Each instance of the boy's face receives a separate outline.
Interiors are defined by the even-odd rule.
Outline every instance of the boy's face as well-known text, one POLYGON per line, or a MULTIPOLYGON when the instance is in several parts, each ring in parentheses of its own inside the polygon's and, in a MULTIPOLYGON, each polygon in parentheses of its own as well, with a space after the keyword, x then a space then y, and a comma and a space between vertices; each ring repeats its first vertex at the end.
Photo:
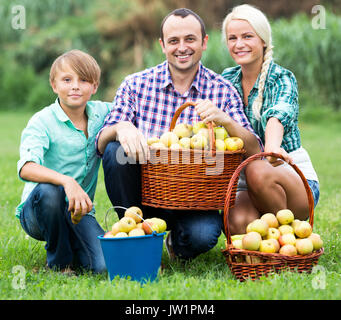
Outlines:
POLYGON ((51 84, 54 92, 58 95, 60 103, 63 109, 75 110, 80 108, 84 108, 86 104, 90 99, 92 94, 95 94, 97 90, 97 84, 88 82, 84 79, 81 79, 72 69, 68 64, 64 64, 62 69, 58 69, 54 80, 51 84))

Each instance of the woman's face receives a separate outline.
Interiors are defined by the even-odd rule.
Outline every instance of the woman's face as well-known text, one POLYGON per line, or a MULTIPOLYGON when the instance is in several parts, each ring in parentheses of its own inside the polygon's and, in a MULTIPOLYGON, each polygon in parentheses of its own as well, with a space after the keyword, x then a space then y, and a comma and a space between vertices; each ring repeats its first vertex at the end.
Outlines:
POLYGON ((233 20, 227 25, 226 32, 227 46, 230 54, 236 63, 244 67, 253 66, 261 67, 263 60, 265 43, 256 33, 252 26, 245 20, 233 20))

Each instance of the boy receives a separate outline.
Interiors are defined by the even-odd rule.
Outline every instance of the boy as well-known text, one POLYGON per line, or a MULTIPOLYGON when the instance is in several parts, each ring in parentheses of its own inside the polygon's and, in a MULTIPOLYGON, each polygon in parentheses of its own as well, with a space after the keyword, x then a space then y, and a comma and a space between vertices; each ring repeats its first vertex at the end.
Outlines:
POLYGON ((32 237, 38 240, 46 241, 47 267, 59 270, 64 273, 73 273, 71 266, 79 267, 95 273, 100 273, 106 271, 103 255, 97 236, 105 233, 94 217, 95 210, 92 203, 94 198, 100 161, 96 154, 95 143, 95 137, 102 125, 106 114, 111 110, 112 104, 96 101, 89 101, 92 95, 96 93, 99 84, 101 71, 95 59, 89 55, 79 50, 72 50, 60 56, 53 63, 50 72, 50 83, 53 90, 58 96, 54 103, 38 112, 30 119, 27 126, 22 133, 20 149, 20 159, 17 165, 17 171, 20 179, 26 181, 20 205, 16 208, 16 215, 19 219, 25 232, 32 237))

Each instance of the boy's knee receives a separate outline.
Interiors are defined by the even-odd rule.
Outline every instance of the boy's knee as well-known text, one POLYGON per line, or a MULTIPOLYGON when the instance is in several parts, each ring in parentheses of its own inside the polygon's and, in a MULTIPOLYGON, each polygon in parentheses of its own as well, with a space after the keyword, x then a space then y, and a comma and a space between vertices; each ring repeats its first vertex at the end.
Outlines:
POLYGON ((65 207, 65 193, 63 187, 54 185, 52 184, 41 183, 37 186, 38 190, 38 196, 37 194, 39 205, 45 210, 43 211, 47 210, 50 212, 60 211, 61 207, 65 207))

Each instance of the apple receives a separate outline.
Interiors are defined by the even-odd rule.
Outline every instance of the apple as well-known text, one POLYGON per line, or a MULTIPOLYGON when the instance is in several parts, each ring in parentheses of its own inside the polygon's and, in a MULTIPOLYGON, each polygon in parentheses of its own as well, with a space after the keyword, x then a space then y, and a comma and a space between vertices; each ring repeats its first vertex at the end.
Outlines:
POLYGON ((191 148, 194 149, 205 149, 206 145, 207 147, 208 142, 207 138, 203 135, 199 134, 195 134, 192 138, 191 136, 190 144, 191 142, 191 148))
POLYGON ((279 251, 280 254, 291 256, 297 255, 297 250, 295 246, 291 244, 287 244, 283 246, 282 246, 279 251))
POLYGON ((276 216, 272 213, 266 213, 262 215, 260 219, 266 221, 270 229, 271 228, 278 228, 279 226, 278 220, 277 220, 276 216))
POLYGON ((114 234, 110 231, 109 231, 105 233, 103 237, 106 238, 113 238, 114 236, 114 234))
POLYGON ((145 219, 142 224, 142 227, 145 232, 145 234, 152 234, 154 230, 155 231, 158 233, 159 233, 159 229, 157 224, 155 223, 156 222, 151 220, 153 219, 145 219))
POLYGON ((191 141, 190 137, 184 137, 180 139, 179 142, 180 146, 184 149, 190 149, 191 145, 191 141))
POLYGON ((282 225, 277 229, 280 231, 281 235, 287 234, 289 233, 294 234, 294 230, 291 226, 287 225, 282 225))
POLYGON ((119 225, 119 230, 120 232, 124 232, 128 233, 128 232, 136 227, 136 223, 134 219, 130 217, 124 217, 120 219, 118 223, 119 225))
POLYGON ((277 212, 276 217, 280 224, 282 225, 286 225, 291 224, 294 220, 294 215, 291 210, 287 209, 282 209, 277 212))
POLYGON ((237 137, 229 137, 225 139, 224 142, 227 150, 231 151, 235 151, 240 150, 243 148, 244 144, 243 140, 241 138, 237 137))
POLYGON ((192 134, 192 126, 189 125, 185 123, 181 123, 177 125, 176 125, 173 131, 178 137, 180 139, 184 137, 190 137, 192 134))
POLYGON ((113 237, 116 238, 128 237, 128 234, 125 232, 120 232, 118 233, 113 237))
POLYGON ((311 240, 307 238, 303 238, 305 239, 298 239, 298 241, 296 243, 296 248, 298 253, 302 255, 306 255, 312 253, 313 249, 314 249, 313 244, 311 240))
POLYGON ((312 228, 310 224, 306 221, 301 221, 296 227, 294 231, 297 237, 302 238, 306 238, 310 236, 312 232, 312 228))
POLYGON ((278 242, 279 240, 280 245, 283 246, 287 244, 295 245, 296 241, 296 239, 294 235, 290 233, 288 233, 280 236, 278 242))
POLYGON ((254 222, 250 222, 247 226, 246 229, 246 233, 248 233, 252 231, 251 227, 252 229, 252 223, 254 222))
POLYGON ((172 150, 178 150, 182 149, 181 145, 179 143, 175 143, 171 145, 170 148, 172 150))
POLYGON ((320 236, 316 233, 312 233, 308 238, 309 239, 312 241, 314 250, 319 250, 323 245, 323 241, 320 236))
POLYGON ((267 234, 266 239, 274 239, 278 240, 281 235, 280 231, 276 228, 275 228, 272 227, 268 229, 268 233, 267 234))
POLYGON ((162 134, 160 138, 160 142, 164 144, 166 147, 170 147, 172 144, 177 143, 178 143, 179 139, 177 135, 173 132, 166 132, 162 134))
POLYGON ((217 151, 225 151, 226 149, 226 147, 224 141, 220 139, 216 139, 215 142, 215 146, 217 151))
POLYGON ((228 137, 228 133, 224 127, 215 127, 213 128, 215 135, 215 139, 218 139, 223 141, 228 137))
POLYGON ((295 230, 295 229, 301 221, 302 220, 296 219, 291 223, 291 227, 295 230))
POLYGON ((252 223, 249 230, 257 232, 262 236, 266 236, 268 232, 269 227, 267 223, 263 220, 259 219, 255 219, 252 223))
POLYGON ((161 142, 160 141, 158 137, 152 137, 147 139, 147 143, 149 146, 155 143, 161 142))
POLYGON ((144 230, 140 228, 134 228, 136 229, 132 229, 128 234, 129 237, 138 236, 144 236, 145 234, 144 230))
POLYGON ((201 128, 207 128, 207 126, 203 121, 199 121, 199 122, 193 124, 193 134, 197 134, 201 128))
POLYGON ((143 229, 142 222, 136 224, 136 228, 138 228, 143 229))
POLYGON ((259 251, 264 252, 271 253, 275 253, 277 248, 276 247, 276 246, 272 241, 268 240, 262 240, 260 244, 259 251))
POLYGON ((280 248, 280 244, 279 244, 278 240, 272 238, 270 239, 266 239, 270 241, 274 244, 274 245, 276 249, 275 253, 276 252, 278 252, 280 248))
POLYGON ((119 232, 120 232, 120 229, 119 222, 117 222, 113 224, 111 232, 114 236, 115 235, 119 232))
POLYGON ((132 207, 127 208, 124 214, 125 217, 130 217, 134 219, 136 223, 138 223, 142 221, 143 214, 141 209, 140 208, 136 206, 132 206, 132 207))
POLYGON ((243 249, 248 250, 256 251, 259 249, 261 241, 262 241, 261 235, 257 232, 251 231, 244 236, 242 240, 243 249))
POLYGON ((162 219, 158 218, 154 217, 156 218, 151 218, 151 219, 158 227, 158 232, 161 233, 166 231, 167 230, 167 226, 166 222, 162 219))
POLYGON ((166 149, 166 146, 161 142, 157 142, 150 145, 150 147, 154 149, 166 149))
POLYGON ((232 235, 231 238, 232 241, 237 240, 242 240, 242 238, 246 235, 244 234, 234 234, 236 235, 232 235))
POLYGON ((233 247, 237 248, 238 249, 243 249, 242 239, 241 241, 241 239, 237 239, 233 241, 232 242, 233 247))

